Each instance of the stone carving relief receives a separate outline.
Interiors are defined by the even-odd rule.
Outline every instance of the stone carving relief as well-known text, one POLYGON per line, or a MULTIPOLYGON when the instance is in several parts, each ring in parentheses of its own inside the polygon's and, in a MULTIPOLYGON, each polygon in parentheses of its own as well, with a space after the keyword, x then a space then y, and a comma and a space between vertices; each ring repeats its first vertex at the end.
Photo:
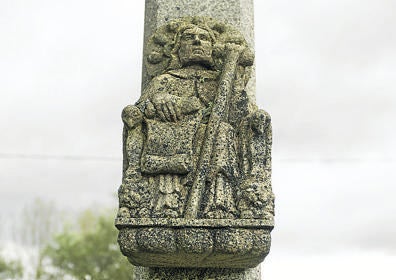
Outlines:
POLYGON ((235 220, 258 219, 272 222, 274 211, 274 198, 271 188, 271 119, 268 113, 258 108, 248 95, 245 89, 250 77, 254 56, 242 35, 234 28, 209 18, 190 17, 175 20, 161 27, 154 33, 146 44, 145 68, 148 81, 144 85, 140 99, 133 105, 126 106, 121 114, 124 123, 123 138, 123 175, 122 184, 119 190, 119 201, 120 207, 117 219, 119 228, 132 219, 176 219, 235 220))

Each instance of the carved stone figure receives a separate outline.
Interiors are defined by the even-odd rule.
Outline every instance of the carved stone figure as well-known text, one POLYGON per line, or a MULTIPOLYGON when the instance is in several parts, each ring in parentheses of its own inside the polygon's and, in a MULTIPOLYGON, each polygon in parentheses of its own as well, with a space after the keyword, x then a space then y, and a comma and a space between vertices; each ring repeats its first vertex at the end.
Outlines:
POLYGON ((141 97, 135 105, 129 105, 121 112, 124 124, 123 141, 124 157, 122 185, 119 190, 120 207, 117 226, 121 228, 132 221, 142 221, 146 218, 154 219, 209 220, 260 220, 272 223, 274 212, 274 199, 271 188, 271 125, 269 113, 258 109, 245 90, 253 63, 254 56, 243 37, 239 32, 231 27, 211 19, 194 17, 175 20, 158 29, 150 39, 147 45, 146 69, 149 80, 144 86, 141 97))

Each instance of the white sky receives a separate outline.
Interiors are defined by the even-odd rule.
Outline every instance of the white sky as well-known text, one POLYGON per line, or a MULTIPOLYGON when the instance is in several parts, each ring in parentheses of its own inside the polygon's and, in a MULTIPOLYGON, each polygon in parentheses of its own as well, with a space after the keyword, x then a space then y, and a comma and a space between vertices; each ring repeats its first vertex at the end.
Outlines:
MULTIPOLYGON (((273 233, 273 249, 264 266, 265 279, 362 279, 396 279, 392 264, 396 265, 396 220, 395 191, 396 148, 395 144, 396 98, 396 0, 299 0, 261 0, 255 2, 257 85, 257 103, 272 114, 274 131, 274 163, 273 186, 276 194, 277 226, 273 233)), ((57 201, 60 207, 80 209, 95 203, 113 205, 116 201, 113 195, 121 180, 121 110, 125 105, 135 102, 139 96, 143 29, 144 1, 110 0, 0 0, 0 209, 4 220, 27 202, 38 196, 57 201)))

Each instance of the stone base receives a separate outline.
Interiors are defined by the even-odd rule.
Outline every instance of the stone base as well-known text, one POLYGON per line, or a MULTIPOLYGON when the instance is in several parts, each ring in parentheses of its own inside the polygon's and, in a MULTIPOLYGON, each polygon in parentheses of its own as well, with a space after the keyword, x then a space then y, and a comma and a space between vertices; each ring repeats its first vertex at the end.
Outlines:
POLYGON ((206 280, 260 280, 261 276, 260 265, 255 268, 247 269, 224 269, 204 268, 200 269, 192 268, 157 268, 139 267, 135 267, 134 279, 137 280, 206 280))
POLYGON ((218 268, 241 269, 254 268, 262 262, 270 251, 272 222, 263 220, 234 219, 230 220, 214 219, 210 220, 204 219, 189 220, 185 219, 117 219, 116 224, 119 230, 118 241, 122 252, 134 266, 165 268, 218 268))

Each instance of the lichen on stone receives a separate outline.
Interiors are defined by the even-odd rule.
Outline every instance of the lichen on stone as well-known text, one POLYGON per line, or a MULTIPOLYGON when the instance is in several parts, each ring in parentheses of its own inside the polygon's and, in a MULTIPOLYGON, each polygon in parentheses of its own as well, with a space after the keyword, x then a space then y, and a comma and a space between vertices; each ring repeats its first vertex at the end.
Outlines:
MULTIPOLYGON (((245 91, 245 86, 249 80, 254 59, 254 54, 239 31, 231 26, 207 17, 187 17, 174 20, 159 28, 149 39, 145 46, 145 69, 149 78, 143 89, 140 99, 133 105, 129 105, 123 110, 122 119, 124 123, 123 142, 124 159, 122 184, 119 190, 120 210, 117 219, 117 225, 120 229, 120 245, 126 255, 137 264, 139 254, 159 266, 162 260, 154 255, 160 252, 178 257, 172 261, 182 266, 191 265, 188 258, 201 252, 201 257, 213 254, 227 256, 244 255, 262 245, 256 234, 267 235, 273 227, 274 197, 271 186, 271 148, 272 142, 271 119, 268 113, 258 108, 245 91), (180 219, 205 221, 202 225, 192 228, 189 235, 171 226, 166 229, 153 227, 140 228, 142 219, 180 219), (239 220, 267 221, 267 227, 249 227, 250 223, 246 223, 245 229, 241 228, 222 229, 217 220, 239 220), (196 237, 197 247, 191 239, 183 241, 184 247, 180 247, 176 241, 180 235, 191 238, 196 237), (134 249, 140 253, 132 253, 126 236, 134 235, 134 249)), ((252 259, 245 257, 246 262, 235 262, 237 267, 248 267, 262 260, 269 250, 270 238, 267 245, 252 259)), ((214 260, 203 261, 196 266, 214 266, 214 260)))

